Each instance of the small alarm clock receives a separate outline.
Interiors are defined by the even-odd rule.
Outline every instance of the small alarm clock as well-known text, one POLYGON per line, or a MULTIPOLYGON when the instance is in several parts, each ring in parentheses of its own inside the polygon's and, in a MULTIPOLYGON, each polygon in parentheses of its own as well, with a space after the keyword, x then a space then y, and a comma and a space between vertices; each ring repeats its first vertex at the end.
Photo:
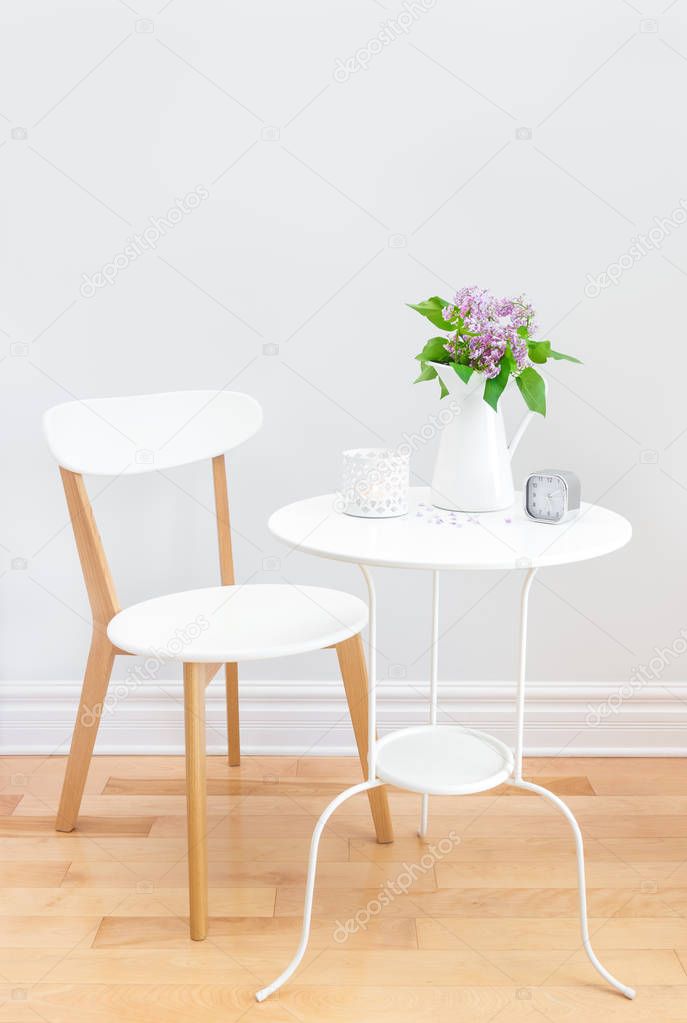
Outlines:
POLYGON ((524 505, 527 516, 536 521, 552 524, 559 524, 575 516, 580 509, 581 486, 578 476, 572 471, 547 469, 534 472, 528 476, 524 490, 524 505))

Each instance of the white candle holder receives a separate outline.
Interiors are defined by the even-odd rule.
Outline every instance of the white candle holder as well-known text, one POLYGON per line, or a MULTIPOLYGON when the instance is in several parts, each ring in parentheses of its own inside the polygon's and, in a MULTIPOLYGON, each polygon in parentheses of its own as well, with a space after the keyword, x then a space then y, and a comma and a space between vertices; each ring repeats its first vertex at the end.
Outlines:
POLYGON ((343 451, 343 478, 341 510, 348 515, 373 518, 396 517, 406 514, 408 509, 409 469, 409 457, 393 449, 375 448, 360 448, 343 451))

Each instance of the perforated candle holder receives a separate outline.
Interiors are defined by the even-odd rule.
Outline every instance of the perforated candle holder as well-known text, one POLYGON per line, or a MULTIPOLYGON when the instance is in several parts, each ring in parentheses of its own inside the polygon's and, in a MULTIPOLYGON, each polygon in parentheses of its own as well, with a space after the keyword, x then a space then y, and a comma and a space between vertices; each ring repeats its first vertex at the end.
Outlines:
POLYGON ((409 467, 409 457, 393 449, 377 448, 360 448, 343 451, 342 510, 347 515, 371 518, 397 517, 406 514, 408 509, 409 467))

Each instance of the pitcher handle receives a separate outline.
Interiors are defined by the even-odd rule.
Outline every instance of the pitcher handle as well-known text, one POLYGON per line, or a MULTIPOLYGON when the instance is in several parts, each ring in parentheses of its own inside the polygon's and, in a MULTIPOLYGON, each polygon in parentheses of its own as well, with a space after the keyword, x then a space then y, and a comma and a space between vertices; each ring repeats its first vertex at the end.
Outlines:
MULTIPOLYGON (((511 460, 526 430, 536 413, 530 410, 528 410, 521 421, 512 438, 508 446, 508 452, 511 460)), ((548 400, 548 381, 544 378, 545 394, 548 400)))

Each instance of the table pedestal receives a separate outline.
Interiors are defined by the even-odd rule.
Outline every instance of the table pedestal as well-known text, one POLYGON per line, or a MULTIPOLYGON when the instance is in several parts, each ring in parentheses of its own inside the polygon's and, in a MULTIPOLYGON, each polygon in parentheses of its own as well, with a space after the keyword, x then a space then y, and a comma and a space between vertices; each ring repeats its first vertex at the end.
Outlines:
POLYGON ((378 740, 376 733, 376 598, 372 577, 366 565, 360 565, 368 586, 370 613, 369 641, 368 780, 343 790, 327 807, 316 824, 311 841, 301 937, 295 956, 280 976, 256 994, 256 999, 261 1002, 281 987, 293 974, 303 958, 309 938, 319 842, 326 823, 339 806, 352 796, 383 784, 392 784, 409 791, 423 793, 420 833, 424 837, 428 824, 428 801, 430 795, 458 795, 487 791, 506 781, 512 786, 538 794, 553 804, 567 819, 572 829, 576 847, 581 935, 583 947, 594 967, 605 980, 628 998, 635 998, 635 990, 616 979, 599 961, 591 945, 588 926, 583 840, 579 826, 569 807, 557 796, 544 787, 522 779, 527 628, 529 596, 536 569, 527 569, 521 594, 516 719, 516 740, 514 753, 497 738, 461 725, 437 725, 438 645, 439 572, 433 571, 432 633, 430 684, 430 724, 396 731, 378 740))

